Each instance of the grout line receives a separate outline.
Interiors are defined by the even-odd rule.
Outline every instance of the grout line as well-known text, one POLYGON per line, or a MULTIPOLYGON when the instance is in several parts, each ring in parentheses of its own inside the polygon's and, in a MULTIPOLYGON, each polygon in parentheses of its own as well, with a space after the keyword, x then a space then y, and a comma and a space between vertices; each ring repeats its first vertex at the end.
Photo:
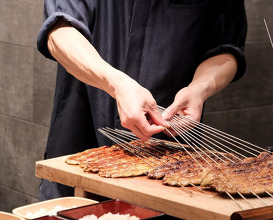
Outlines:
POLYGON ((37 48, 36 43, 29 45, 24 45, 16 43, 11 42, 3 41, 0 40, 0 43, 9 45, 14 46, 26 48, 33 48, 31 49, 35 48, 33 49, 37 48))
MULTIPOLYGON (((20 191, 12 188, 9 188, 9 187, 2 184, 0 184, 0 187, 4 188, 4 189, 12 191, 22 195, 30 197, 36 199, 38 199, 38 196, 34 196, 29 194, 25 192, 20 191)), ((37 190, 38 192, 38 187, 37 190)))
POLYGON ((248 46, 246 45, 259 44, 268 44, 268 41, 267 43, 268 40, 262 40, 258 41, 252 40, 246 40, 245 44, 245 48, 248 46))
POLYGON ((235 109, 226 110, 212 111, 206 112, 206 106, 204 110, 204 115, 209 115, 217 113, 228 113, 237 112, 246 111, 261 110, 269 108, 273 108, 273 105, 267 105, 267 106, 251 107, 247 108, 235 109))
POLYGON ((14 120, 18 121, 32 125, 38 126, 43 128, 47 128, 48 130, 49 126, 47 126, 39 124, 26 120, 22 119, 12 116, 6 114, 0 113, 0 117, 4 117, 14 120))

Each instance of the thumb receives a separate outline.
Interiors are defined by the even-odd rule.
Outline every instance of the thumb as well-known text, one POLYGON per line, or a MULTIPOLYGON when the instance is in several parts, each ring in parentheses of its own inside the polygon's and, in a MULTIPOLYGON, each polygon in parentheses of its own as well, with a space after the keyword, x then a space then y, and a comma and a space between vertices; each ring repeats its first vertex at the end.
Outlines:
POLYGON ((148 113, 150 117, 155 124, 161 125, 165 127, 169 127, 169 123, 162 117, 162 115, 157 107, 152 109, 148 112, 148 113))
POLYGON ((162 112, 162 116, 164 120, 168 120, 170 119, 181 109, 179 105, 177 105, 174 101, 171 105, 162 112))

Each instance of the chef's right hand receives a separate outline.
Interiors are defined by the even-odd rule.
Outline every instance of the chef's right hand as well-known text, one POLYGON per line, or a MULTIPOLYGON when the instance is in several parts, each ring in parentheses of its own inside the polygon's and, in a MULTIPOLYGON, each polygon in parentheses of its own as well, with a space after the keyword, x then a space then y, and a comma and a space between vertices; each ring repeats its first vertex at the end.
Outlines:
POLYGON ((135 81, 127 76, 116 86, 114 96, 116 100, 119 114, 122 126, 130 130, 139 138, 144 141, 150 138, 154 134, 164 131, 165 127, 169 125, 163 118, 151 93, 145 88, 140 85, 135 81))

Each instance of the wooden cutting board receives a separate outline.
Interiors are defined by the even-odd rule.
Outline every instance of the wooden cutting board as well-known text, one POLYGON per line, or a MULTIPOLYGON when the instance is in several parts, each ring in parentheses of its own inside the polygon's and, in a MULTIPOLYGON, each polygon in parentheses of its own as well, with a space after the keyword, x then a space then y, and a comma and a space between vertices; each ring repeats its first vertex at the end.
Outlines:
MULTIPOLYGON (((202 219, 207 220, 218 219, 230 219, 231 214, 237 211, 241 211, 241 208, 232 200, 228 197, 220 196, 218 193, 207 190, 203 192, 194 187, 187 187, 188 191, 180 187, 174 187, 162 185, 162 181, 149 179, 146 176, 130 178, 119 178, 115 179, 111 178, 105 178, 101 177, 96 174, 86 173, 77 165, 69 165, 65 163, 67 156, 57 158, 46 160, 36 162, 36 176, 40 178, 56 182, 79 189, 114 199, 120 199, 160 211, 169 215, 185 219, 202 219), (191 193, 188 192, 189 189, 191 193)), ((251 198, 247 201, 255 208, 266 206, 257 198, 251 198)), ((244 209, 252 209, 247 202, 240 198, 236 198, 237 203, 244 209)), ((263 198, 269 205, 273 205, 273 198, 263 198)))

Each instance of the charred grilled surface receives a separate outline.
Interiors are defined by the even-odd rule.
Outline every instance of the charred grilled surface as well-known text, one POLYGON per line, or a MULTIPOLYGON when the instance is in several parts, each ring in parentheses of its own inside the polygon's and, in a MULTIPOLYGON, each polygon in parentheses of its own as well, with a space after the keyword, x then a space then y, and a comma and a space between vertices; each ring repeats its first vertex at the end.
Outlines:
POLYGON ((189 184, 199 185, 206 174, 209 163, 220 162, 227 157, 232 157, 226 154, 215 152, 202 152, 203 156, 196 152, 192 151, 190 155, 181 148, 173 147, 169 145, 165 145, 159 142, 147 142, 133 141, 124 146, 128 151, 115 145, 111 147, 104 146, 99 148, 88 150, 69 157, 66 162, 70 164, 79 164, 85 172, 92 172, 104 177, 109 177, 113 178, 138 176, 147 174, 149 178, 163 179, 163 184, 175 186, 185 186, 189 184))
POLYGON ((114 144, 112 147, 105 146, 98 148, 87 150, 83 152, 78 153, 67 158, 66 162, 69 164, 78 164, 86 172, 92 172, 104 177, 124 177, 144 175, 145 174, 155 167, 167 162, 175 162, 176 158, 180 158, 181 154, 175 154, 171 148, 164 148, 161 143, 155 142, 147 142, 133 141, 123 145, 125 149, 123 149, 114 144))
POLYGON ((196 185, 200 185, 203 180, 208 173, 211 167, 215 166, 219 166, 225 162, 228 158, 232 158, 235 156, 229 153, 207 152, 201 156, 202 155, 195 153, 191 153, 195 160, 188 155, 184 156, 180 163, 175 163, 172 167, 171 163, 168 170, 161 169, 164 173, 157 172, 160 176, 164 176, 163 180, 163 184, 167 185, 176 186, 186 186, 190 184, 196 185))
POLYGON ((174 155, 173 156, 178 159, 173 162, 169 162, 157 167, 156 168, 152 170, 147 174, 149 178, 160 179, 161 179, 166 175, 171 172, 176 171, 174 170, 179 170, 182 165, 182 164, 190 162, 191 164, 193 160, 186 152, 179 152, 174 155), (180 156, 177 156, 178 155, 180 156))
MULTIPOLYGON (((203 159, 202 159, 196 155, 195 154, 195 158, 198 162, 198 163, 192 158, 186 158, 186 157, 180 162, 178 166, 176 166, 172 169, 167 172, 163 179, 163 184, 167 185, 176 186, 186 186, 190 184, 199 185, 202 181, 203 177, 205 176, 207 172, 207 167, 210 165, 203 159)), ((208 160, 208 158, 205 159, 208 160)))
POLYGON ((177 161, 177 162, 165 164, 162 165, 157 167, 149 172, 147 173, 149 174, 147 174, 149 178, 157 179, 161 179, 166 175, 174 170, 179 169, 181 167, 181 163, 184 163, 180 161, 177 161))
POLYGON ((207 168, 203 168, 201 167, 195 163, 195 164, 188 165, 190 164, 185 164, 185 168, 175 172, 171 172, 166 175, 163 179, 163 184, 173 186, 187 186, 190 184, 196 185, 200 185, 204 177, 205 176, 206 176, 209 171, 209 169, 207 168))
POLYGON ((129 160, 120 162, 112 165, 113 166, 105 167, 100 169, 98 174, 103 177, 109 177, 113 178, 122 177, 130 177, 143 175, 149 170, 153 168, 146 163, 139 159, 135 157, 131 157, 129 160))
POLYGON ((132 156, 132 154, 131 153, 122 149, 118 149, 113 147, 108 147, 111 149, 108 149, 104 152, 106 153, 100 153, 87 157, 85 161, 81 161, 80 165, 85 171, 99 172, 97 171, 94 170, 94 171, 92 169, 97 169, 103 166, 114 163, 119 160, 127 160, 125 159, 132 156))
POLYGON ((109 151, 111 152, 115 150, 115 148, 113 147, 106 146, 102 146, 102 147, 90 149, 78 153, 68 157, 66 160, 66 163, 73 165, 75 165, 79 164, 83 161, 85 161, 89 158, 92 158, 98 156, 98 155, 107 153, 109 151))
POLYGON ((255 157, 245 158, 242 162, 232 163, 219 167, 211 169, 209 173, 203 180, 201 184, 203 186, 209 186, 213 188, 217 191, 222 193, 224 192, 228 192, 231 194, 235 194, 238 192, 245 195, 252 195, 251 191, 257 194, 262 194, 266 192, 273 193, 273 157, 270 153, 262 152, 259 156, 255 157))
POLYGON ((164 153, 153 150, 155 149, 145 149, 140 153, 136 154, 139 156, 134 155, 129 152, 122 150, 119 153, 119 155, 116 155, 112 158, 105 158, 97 163, 91 162, 93 163, 87 162, 84 169, 85 171, 98 172, 98 175, 105 177, 113 177, 111 178, 124 177, 137 176, 144 175, 156 166, 160 165, 164 162, 161 161, 167 162, 175 160, 169 158, 170 152, 166 151, 164 153))
POLYGON ((185 186, 186 181, 188 186, 189 183, 196 184, 200 184, 204 175, 208 172, 207 169, 203 170, 202 167, 207 168, 211 166, 216 166, 221 164, 228 160, 227 158, 237 160, 233 154, 227 153, 213 152, 215 153, 207 152, 202 157, 195 152, 191 153, 192 157, 185 152, 179 159, 179 162, 165 164, 156 168, 148 173, 148 177, 158 179, 164 178, 162 183, 169 185, 181 185, 185 186), (195 157, 198 163, 192 158, 195 157), (190 178, 187 182, 185 178, 190 178), (196 179, 199 179, 197 182, 196 179), (191 180, 195 179, 194 181, 191 180))

